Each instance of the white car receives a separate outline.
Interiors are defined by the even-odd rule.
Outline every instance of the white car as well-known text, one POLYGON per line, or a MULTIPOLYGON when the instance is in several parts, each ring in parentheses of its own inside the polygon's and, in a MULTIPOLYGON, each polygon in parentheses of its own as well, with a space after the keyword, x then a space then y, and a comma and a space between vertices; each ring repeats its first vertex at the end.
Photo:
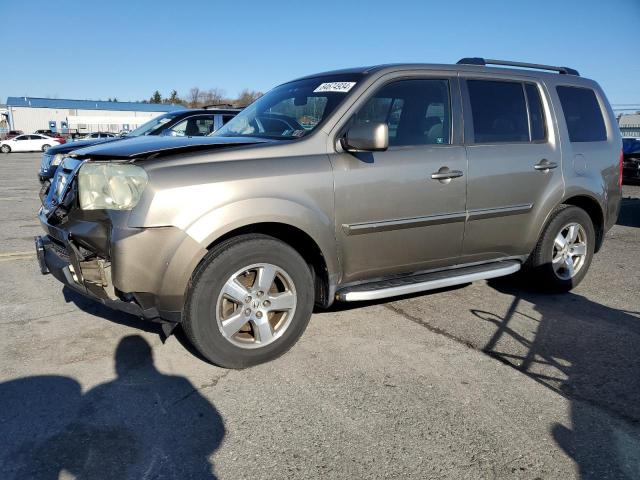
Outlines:
POLYGON ((61 143, 57 139, 38 134, 22 134, 11 139, 5 140, 0 142, 0 151, 4 153, 16 152, 45 151, 52 146, 58 145, 61 143))

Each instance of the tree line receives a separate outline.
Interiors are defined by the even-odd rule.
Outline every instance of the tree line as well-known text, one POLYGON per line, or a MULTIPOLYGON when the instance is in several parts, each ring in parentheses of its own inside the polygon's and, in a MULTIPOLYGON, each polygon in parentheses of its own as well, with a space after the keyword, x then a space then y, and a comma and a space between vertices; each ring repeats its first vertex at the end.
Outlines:
POLYGON ((221 88, 213 88, 206 90, 196 87, 192 87, 184 97, 180 96, 176 90, 172 90, 168 96, 163 97, 159 90, 155 91, 148 100, 143 100, 143 103, 162 104, 177 104, 192 108, 197 108, 212 105, 229 105, 235 107, 245 107, 264 94, 261 92, 248 89, 243 89, 236 98, 230 97, 221 88))

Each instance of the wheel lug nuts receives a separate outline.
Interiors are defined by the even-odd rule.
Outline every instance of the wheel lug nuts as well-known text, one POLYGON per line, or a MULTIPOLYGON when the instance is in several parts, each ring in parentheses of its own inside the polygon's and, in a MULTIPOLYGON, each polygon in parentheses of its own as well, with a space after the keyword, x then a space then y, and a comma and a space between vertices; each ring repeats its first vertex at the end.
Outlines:
POLYGON ((249 309, 245 309, 244 314, 246 315, 244 316, 249 316, 251 314, 251 310, 249 309))
POLYGON ((255 312, 257 313, 255 314, 257 318, 262 318, 263 315, 262 312, 258 311, 259 312, 255 312))
POLYGON ((269 307, 271 304, 272 303, 268 300, 266 300, 263 302, 263 306, 265 307, 269 307))
POLYGON ((257 294, 258 297, 262 297, 263 293, 262 291, 258 291, 257 294))
POLYGON ((252 299, 251 296, 247 296, 245 299, 245 303, 250 303, 252 299))

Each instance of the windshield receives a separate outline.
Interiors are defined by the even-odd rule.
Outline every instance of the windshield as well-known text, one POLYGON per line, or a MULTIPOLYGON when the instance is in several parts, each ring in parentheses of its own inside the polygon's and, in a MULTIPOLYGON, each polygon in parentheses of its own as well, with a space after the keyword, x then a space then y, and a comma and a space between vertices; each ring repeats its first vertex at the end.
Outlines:
POLYGON ((168 122, 182 112, 175 112, 173 113, 167 113, 163 115, 157 117, 145 123, 137 128, 126 134, 127 137, 135 137, 149 134, 151 131, 155 130, 168 122))
POLYGON ((318 77, 291 82, 275 88, 254 102, 217 131, 211 136, 245 136, 282 139, 291 139, 303 137, 311 132, 326 118, 334 111, 362 76, 352 74, 340 74, 322 77, 318 77))

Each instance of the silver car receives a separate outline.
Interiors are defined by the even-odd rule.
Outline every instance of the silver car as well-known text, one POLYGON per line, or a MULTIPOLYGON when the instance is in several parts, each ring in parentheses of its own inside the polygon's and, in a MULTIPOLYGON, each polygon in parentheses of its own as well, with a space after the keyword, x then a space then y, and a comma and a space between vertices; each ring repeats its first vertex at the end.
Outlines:
POLYGON ((348 302, 378 299, 517 273, 521 268, 542 290, 564 293, 580 283, 618 214, 621 196, 621 138, 612 109, 599 85, 568 68, 469 58, 452 65, 385 65, 311 75, 274 88, 209 137, 144 137, 77 150, 60 164, 39 215, 46 234, 35 239, 41 267, 69 287, 104 304, 161 323, 167 335, 180 324, 195 347, 211 362, 229 368, 241 368, 268 361, 286 352, 304 332, 315 304, 326 309, 336 300, 348 302))

